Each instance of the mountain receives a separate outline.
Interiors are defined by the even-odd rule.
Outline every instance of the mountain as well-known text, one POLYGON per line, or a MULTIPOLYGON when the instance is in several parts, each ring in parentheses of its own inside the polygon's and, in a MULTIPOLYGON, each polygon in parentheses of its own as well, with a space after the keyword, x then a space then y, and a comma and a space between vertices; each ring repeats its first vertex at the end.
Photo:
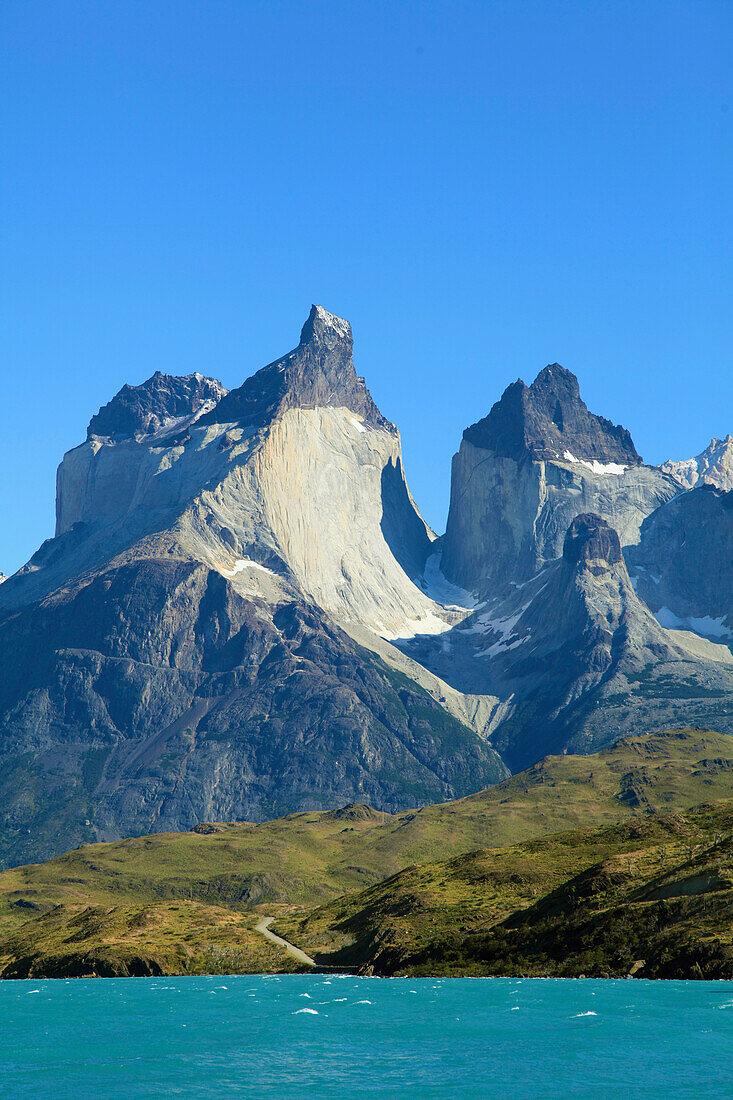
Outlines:
POLYGON ((679 492, 679 485, 669 473, 643 465, 628 431, 589 411, 580 396, 577 378, 556 363, 543 369, 530 387, 520 380, 510 385, 486 417, 465 430, 458 454, 453 459, 450 506, 441 567, 451 581, 484 596, 493 596, 503 584, 526 581, 549 561, 559 558, 568 526, 576 515, 593 512, 608 520, 617 531, 623 546, 637 541, 640 524, 657 507, 679 492))
POLYGON ((671 472, 644 465, 627 430, 587 410, 572 372, 552 363, 530 384, 512 383, 485 417, 467 428, 453 464, 448 530, 438 538, 421 518, 405 480, 399 431, 379 410, 355 366, 349 322, 313 305, 296 347, 228 391, 212 377, 155 374, 140 386, 127 385, 91 419, 85 441, 65 455, 57 472, 57 531, 0 590, 0 866, 45 857, 75 844, 192 827, 201 820, 254 820, 359 801, 387 813, 468 794, 554 753, 590 753, 640 729, 659 730, 682 724, 733 731, 733 604, 731 495, 705 483, 688 491, 671 472))
POLYGON ((192 826, 202 819, 260 819, 289 811, 334 806, 360 798, 387 810, 454 797, 505 777, 507 770, 485 739, 444 707, 452 693, 424 671, 416 681, 353 638, 445 629, 451 615, 412 581, 430 549, 432 535, 418 514, 404 480, 399 433, 379 412, 353 366, 351 330, 346 322, 314 306, 295 349, 230 392, 201 374, 179 379, 158 374, 140 387, 126 387, 92 419, 85 442, 65 456, 57 475, 57 532, 2 589, 0 601, 0 791, 2 795, 0 858, 5 864, 37 859, 85 841, 192 826))
POLYGON ((707 448, 694 458, 676 461, 668 460, 663 463, 660 468, 675 478, 684 488, 689 489, 701 484, 709 484, 727 491, 733 490, 733 437, 729 433, 723 441, 713 438, 707 448))

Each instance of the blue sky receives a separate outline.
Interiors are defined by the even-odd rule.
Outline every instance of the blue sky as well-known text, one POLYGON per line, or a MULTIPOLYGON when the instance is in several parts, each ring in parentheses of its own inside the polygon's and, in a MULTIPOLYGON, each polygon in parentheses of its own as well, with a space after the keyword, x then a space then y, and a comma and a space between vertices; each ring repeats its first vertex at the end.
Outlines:
POLYGON ((357 363, 382 411, 400 426, 411 490, 429 522, 442 530, 448 501, 451 458, 465 426, 480 417, 516 376, 530 381, 547 362, 558 361, 578 374, 588 406, 629 427, 647 462, 697 454, 710 439, 733 430, 731 267, 733 171, 732 5, 727 2, 424 2, 356 3, 153 0, 6 0, 0 7, 0 371, 0 570, 15 570, 53 529, 54 470, 63 452, 83 440, 88 419, 124 382, 139 383, 155 371, 213 373, 229 387, 294 345, 313 300, 352 321, 357 363))

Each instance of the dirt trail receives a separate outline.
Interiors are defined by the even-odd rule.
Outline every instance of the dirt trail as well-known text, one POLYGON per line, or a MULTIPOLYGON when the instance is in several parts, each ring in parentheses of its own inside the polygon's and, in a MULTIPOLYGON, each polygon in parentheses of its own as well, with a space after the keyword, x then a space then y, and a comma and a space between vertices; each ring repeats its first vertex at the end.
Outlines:
POLYGON ((273 916, 261 918, 256 926, 256 930, 272 942, 282 947, 294 958, 308 966, 315 967, 316 963, 311 957, 284 939, 269 930, 269 926, 275 919, 273 916))

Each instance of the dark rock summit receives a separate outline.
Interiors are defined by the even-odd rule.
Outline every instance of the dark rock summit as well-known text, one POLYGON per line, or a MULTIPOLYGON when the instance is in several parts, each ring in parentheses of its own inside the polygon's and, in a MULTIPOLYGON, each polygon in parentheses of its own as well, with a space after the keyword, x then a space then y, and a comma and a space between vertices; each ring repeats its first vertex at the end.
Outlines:
POLYGON ((594 460, 602 464, 614 463, 627 466, 642 465, 642 460, 635 448, 628 430, 590 412, 580 396, 578 381, 574 374, 558 364, 552 364, 543 368, 529 388, 521 379, 510 385, 486 417, 466 429, 463 437, 474 446, 493 451, 496 455, 520 460, 524 456, 544 460, 563 459, 567 451, 579 460, 594 460))
POLYGON ((383 417, 370 395, 363 378, 357 376, 353 362, 353 338, 349 323, 314 304, 301 332, 300 342, 295 349, 257 372, 225 397, 212 412, 202 419, 202 423, 221 423, 236 422, 246 426, 264 424, 292 406, 305 408, 336 406, 348 408, 374 427, 393 430, 393 425, 383 417))
POLYGON ((576 376, 555 363, 543 369, 529 388, 520 380, 510 386, 486 417, 465 430, 458 454, 453 459, 450 508, 443 549, 443 570, 451 581, 487 597, 509 582, 524 582, 549 561, 561 556, 566 530, 576 515, 590 512, 611 521, 623 546, 637 541, 639 528, 646 516, 680 490, 673 476, 643 465, 627 430, 589 412, 580 395, 576 376))
POLYGON ((617 532, 601 517, 591 514, 582 514, 575 517, 567 531, 563 549, 563 560, 571 565, 583 564, 592 568, 600 568, 616 564, 622 560, 620 543, 617 532))
POLYGON ((125 385, 112 400, 102 407, 91 420, 87 430, 87 439, 94 437, 126 438, 154 434, 169 422, 194 415, 204 407, 212 408, 227 391, 217 380, 197 373, 181 377, 168 375, 157 370, 150 379, 138 386, 125 385))

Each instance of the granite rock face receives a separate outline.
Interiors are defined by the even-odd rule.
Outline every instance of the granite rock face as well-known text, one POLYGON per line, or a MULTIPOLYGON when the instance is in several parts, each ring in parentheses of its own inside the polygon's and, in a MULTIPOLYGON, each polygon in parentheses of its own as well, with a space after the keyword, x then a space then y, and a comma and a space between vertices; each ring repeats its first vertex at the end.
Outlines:
POLYGON ((666 628, 691 630, 705 637, 728 643, 733 642, 733 492, 721 490, 710 484, 704 484, 670 501, 651 515, 642 526, 639 545, 628 548, 627 561, 638 593, 666 628))
POLYGON ((640 524, 653 510, 680 491, 675 479, 655 468, 643 466, 627 430, 589 412, 580 397, 576 378, 557 364, 544 369, 530 387, 519 381, 508 388, 485 419, 469 428, 453 461, 450 510, 443 545, 443 570, 450 580, 483 596, 492 595, 505 583, 524 581, 561 554, 565 532, 576 514, 597 513, 613 524, 624 546, 637 541, 640 524))

